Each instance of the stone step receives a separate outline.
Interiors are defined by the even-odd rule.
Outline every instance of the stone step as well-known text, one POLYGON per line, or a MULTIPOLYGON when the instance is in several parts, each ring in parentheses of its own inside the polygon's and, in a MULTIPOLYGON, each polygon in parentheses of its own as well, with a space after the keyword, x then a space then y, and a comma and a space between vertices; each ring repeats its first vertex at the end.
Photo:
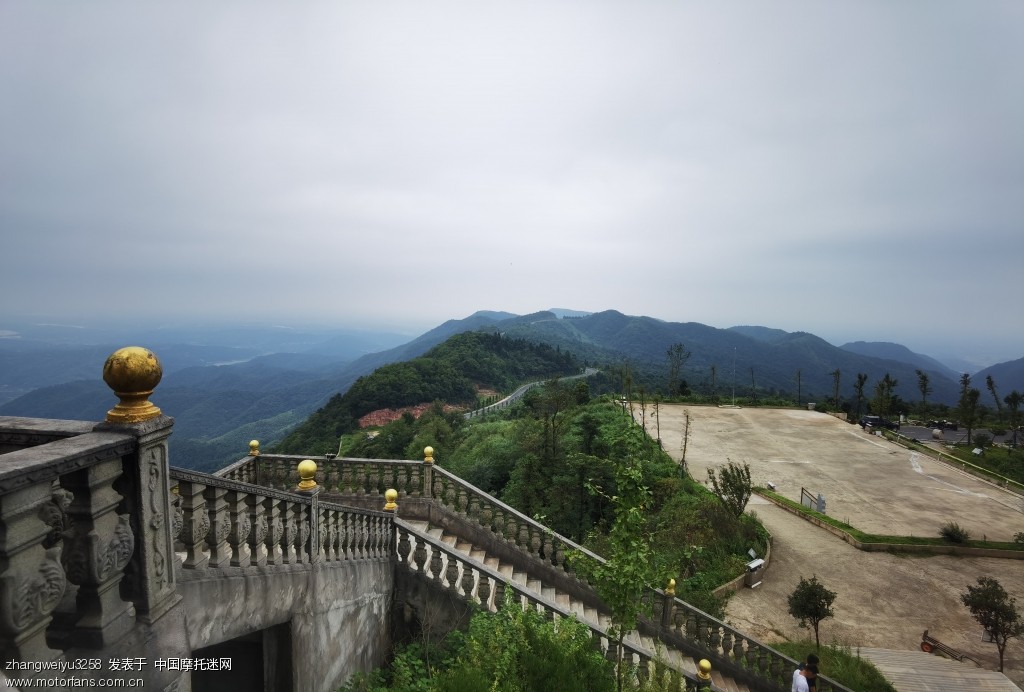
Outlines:
MULTIPOLYGON (((486 550, 426 522, 409 522, 415 527, 456 550, 481 562, 501 574, 510 581, 564 608, 581 621, 607 630, 611 625, 610 616, 573 598, 555 587, 546 585, 539 579, 511 564, 487 554, 486 550)), ((670 675, 665 668, 694 675, 698 672, 697 662, 693 658, 667 647, 650 637, 633 632, 626 639, 626 643, 640 649, 653 657, 657 668, 666 676, 670 675)), ((712 670, 713 683, 724 692, 749 692, 748 687, 712 670)))

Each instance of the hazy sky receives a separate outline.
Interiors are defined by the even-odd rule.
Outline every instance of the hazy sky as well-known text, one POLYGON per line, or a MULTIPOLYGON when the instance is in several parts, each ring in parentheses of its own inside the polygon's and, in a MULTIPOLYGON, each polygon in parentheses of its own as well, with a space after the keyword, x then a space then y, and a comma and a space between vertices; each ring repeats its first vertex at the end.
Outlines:
POLYGON ((837 344, 850 340, 897 341, 921 352, 993 353, 1003 360, 1024 355, 1024 5, 1011 1, 603 2, 163 2, 0 2, 0 317, 30 314, 79 319, 153 316, 404 326, 413 331, 484 309, 525 313, 552 307, 622 312, 724 327, 746 323, 813 332, 837 344))

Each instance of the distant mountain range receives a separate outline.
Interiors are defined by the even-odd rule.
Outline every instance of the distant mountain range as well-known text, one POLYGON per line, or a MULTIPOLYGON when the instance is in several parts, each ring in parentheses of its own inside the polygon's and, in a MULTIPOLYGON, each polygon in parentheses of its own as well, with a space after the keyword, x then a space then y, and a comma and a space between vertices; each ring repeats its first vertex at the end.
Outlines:
MULTIPOLYGON (((0 415, 99 420, 117 401, 99 377, 106 357, 123 344, 145 345, 160 356, 165 375, 152 400, 176 420, 173 442, 176 465, 210 470, 244 453, 252 437, 267 443, 280 439, 335 394, 346 391, 356 379, 386 364, 415 359, 459 332, 484 330, 555 346, 601 368, 628 364, 640 380, 660 384, 667 369, 666 350, 680 342, 691 354, 681 373, 694 391, 708 391, 713 383, 718 392, 745 395, 754 386, 758 392, 796 394, 798 370, 803 402, 831 396, 834 370, 841 371, 841 397, 852 398, 855 375, 861 371, 870 377, 865 391, 870 397, 875 382, 887 373, 899 381, 896 392, 906 401, 919 401, 915 369, 927 372, 933 389, 929 402, 956 404, 959 374, 934 359, 897 344, 855 342, 836 347, 812 334, 751 325, 720 329, 697 323, 676 323, 608 311, 592 313, 557 308, 523 316, 490 310, 446 322, 407 342, 401 335, 351 330, 298 330, 258 327, 101 331, 51 325, 30 328, 5 325, 0 330, 0 415)), ((983 404, 992 405, 985 391, 985 376, 991 374, 1001 395, 1024 390, 1023 358, 987 368, 972 376, 972 385, 983 391, 983 404)))

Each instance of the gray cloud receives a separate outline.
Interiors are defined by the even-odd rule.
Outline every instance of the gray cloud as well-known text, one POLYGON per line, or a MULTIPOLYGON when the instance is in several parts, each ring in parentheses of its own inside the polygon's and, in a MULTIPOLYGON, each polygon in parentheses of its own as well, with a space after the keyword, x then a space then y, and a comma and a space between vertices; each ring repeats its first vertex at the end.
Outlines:
POLYGON ((605 309, 722 326, 748 322, 817 333, 831 340, 898 340, 922 351, 943 344, 1021 356, 1021 257, 1024 250, 1024 11, 1018 3, 636 3, 372 3, 177 3, 156 7, 107 2, 6 5, 0 17, 0 226, 4 230, 0 312, 111 317, 157 310, 176 316, 429 324, 484 308, 528 312, 552 306, 605 309))

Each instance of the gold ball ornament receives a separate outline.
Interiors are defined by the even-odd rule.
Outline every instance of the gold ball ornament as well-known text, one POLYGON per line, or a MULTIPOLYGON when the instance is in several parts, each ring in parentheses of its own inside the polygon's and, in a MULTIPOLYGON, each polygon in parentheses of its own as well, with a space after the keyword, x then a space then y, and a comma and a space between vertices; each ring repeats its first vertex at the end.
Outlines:
POLYGON ((698 665, 698 678, 702 680, 707 680, 711 678, 712 665, 708 659, 701 659, 698 665))
POLYGON ((396 501, 398 496, 397 490, 393 489, 388 489, 385 493, 385 498, 386 502, 383 509, 386 511, 393 511, 397 509, 397 505, 396 501))
POLYGON ((433 455, 434 449, 430 446, 424 447, 424 463, 430 464, 434 463, 433 455))
POLYGON ((260 454, 259 447, 259 441, 254 439, 249 442, 249 456, 257 456, 260 454))
POLYGON ((158 417, 162 411, 147 399, 162 378, 162 366, 154 353, 148 349, 136 346, 129 346, 116 351, 108 357, 103 368, 103 379, 121 401, 107 413, 106 421, 117 423, 136 423, 158 417))
POLYGON ((297 470, 300 477, 300 481, 298 485, 298 490, 309 490, 314 488, 318 485, 315 480, 315 475, 318 469, 316 463, 310 459, 306 459, 298 463, 297 470))

